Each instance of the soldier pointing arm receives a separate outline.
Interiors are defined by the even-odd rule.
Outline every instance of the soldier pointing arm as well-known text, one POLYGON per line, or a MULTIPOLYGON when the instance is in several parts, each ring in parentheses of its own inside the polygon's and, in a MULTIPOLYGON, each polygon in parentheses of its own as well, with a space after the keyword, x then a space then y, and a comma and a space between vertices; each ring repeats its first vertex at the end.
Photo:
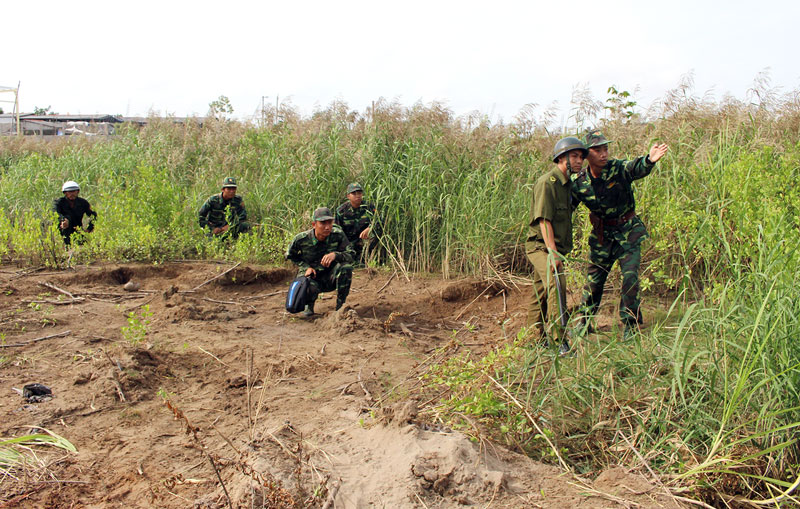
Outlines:
POLYGON ((646 227, 636 214, 632 183, 649 175, 657 162, 667 153, 667 144, 654 144, 647 155, 639 157, 631 161, 609 158, 608 144, 612 142, 606 138, 602 131, 595 129, 585 135, 584 142, 588 149, 588 169, 573 178, 572 194, 575 201, 581 202, 589 209, 592 231, 589 237, 590 265, 587 271, 587 281, 582 298, 582 333, 590 329, 589 321, 600 305, 607 277, 614 263, 618 261, 622 276, 622 286, 620 302, 620 317, 624 327, 624 339, 631 339, 642 322, 639 294, 639 273, 641 258, 641 242, 649 236, 646 227))

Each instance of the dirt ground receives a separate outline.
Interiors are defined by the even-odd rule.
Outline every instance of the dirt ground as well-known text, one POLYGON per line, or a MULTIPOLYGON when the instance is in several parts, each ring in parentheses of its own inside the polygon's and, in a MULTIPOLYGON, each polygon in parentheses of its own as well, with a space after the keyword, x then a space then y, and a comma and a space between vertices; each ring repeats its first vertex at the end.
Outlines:
POLYGON ((0 507, 127 507, 206 508, 237 507, 276 507, 291 500, 299 506, 349 508, 376 507, 527 507, 550 508, 679 507, 644 478, 618 467, 598 474, 593 480, 581 480, 498 446, 481 448, 462 434, 420 422, 412 389, 431 354, 459 331, 473 347, 488 349, 504 340, 502 322, 515 333, 523 321, 528 288, 510 290, 469 280, 453 281, 363 270, 356 271, 348 306, 334 313, 335 298, 328 296, 317 304, 318 316, 312 320, 284 313, 284 298, 293 270, 240 265, 194 262, 176 262, 159 265, 97 265, 56 272, 3 266, 0 276, 0 436, 10 439, 44 427, 72 441, 78 453, 38 452, 47 468, 16 472, 17 478, 0 478, 0 507), (127 335, 144 340, 135 345, 123 336, 130 312, 139 317, 146 308, 152 313, 145 338, 134 330, 127 335), (51 387, 54 398, 28 404, 17 390, 34 381, 51 387))

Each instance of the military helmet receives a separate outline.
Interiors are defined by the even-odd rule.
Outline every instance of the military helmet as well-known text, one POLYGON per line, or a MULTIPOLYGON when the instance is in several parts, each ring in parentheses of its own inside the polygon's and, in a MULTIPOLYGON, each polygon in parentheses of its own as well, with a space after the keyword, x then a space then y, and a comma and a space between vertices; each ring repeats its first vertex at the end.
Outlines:
POLYGON ((606 138, 602 130, 598 129, 594 129, 589 131, 588 131, 584 137, 584 143, 587 149, 604 145, 611 143, 611 141, 606 138))
POLYGON ((66 181, 62 186, 62 192, 73 191, 79 191, 80 189, 79 185, 74 181, 66 181))
POLYGON ((563 138, 556 143, 553 150, 553 156, 552 158, 553 162, 557 162, 560 156, 572 150, 581 150, 584 156, 587 156, 588 151, 581 140, 576 137, 571 136, 563 138))
POLYGON ((358 191, 362 191, 363 193, 363 187, 357 182, 356 182, 349 184, 347 187, 346 194, 349 194, 358 191))
POLYGON ((222 184, 222 188, 232 187, 235 188, 237 187, 237 182, 235 178, 233 177, 227 177, 223 180, 222 184))
POLYGON ((328 207, 320 207, 315 209, 312 215, 312 221, 325 221, 335 219, 331 211, 328 207))

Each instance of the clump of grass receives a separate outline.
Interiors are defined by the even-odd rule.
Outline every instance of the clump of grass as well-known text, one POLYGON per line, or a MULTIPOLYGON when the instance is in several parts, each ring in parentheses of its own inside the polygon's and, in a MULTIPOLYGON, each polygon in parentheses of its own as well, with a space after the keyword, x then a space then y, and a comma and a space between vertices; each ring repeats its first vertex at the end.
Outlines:
POLYGON ((64 458, 63 454, 55 457, 46 450, 73 453, 78 452, 73 444, 63 437, 47 429, 37 428, 40 432, 13 438, 6 438, 0 439, 0 485, 7 482, 12 483, 20 483, 33 482, 52 475, 50 469, 53 465, 64 458))

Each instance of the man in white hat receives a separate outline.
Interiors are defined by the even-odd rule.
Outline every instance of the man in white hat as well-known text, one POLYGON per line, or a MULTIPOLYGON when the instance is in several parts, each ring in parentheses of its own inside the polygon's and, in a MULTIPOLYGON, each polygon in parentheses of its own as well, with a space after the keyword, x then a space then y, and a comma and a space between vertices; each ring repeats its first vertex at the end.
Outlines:
POLYGON ((78 196, 80 189, 79 185, 73 181, 66 181, 61 188, 64 196, 55 200, 53 205, 53 209, 59 216, 59 228, 65 244, 69 246, 71 242, 70 236, 78 229, 88 232, 92 232, 94 228, 93 219, 90 219, 88 224, 84 230, 83 225, 83 221, 84 215, 96 218, 97 214, 91 207, 88 201, 78 196))

